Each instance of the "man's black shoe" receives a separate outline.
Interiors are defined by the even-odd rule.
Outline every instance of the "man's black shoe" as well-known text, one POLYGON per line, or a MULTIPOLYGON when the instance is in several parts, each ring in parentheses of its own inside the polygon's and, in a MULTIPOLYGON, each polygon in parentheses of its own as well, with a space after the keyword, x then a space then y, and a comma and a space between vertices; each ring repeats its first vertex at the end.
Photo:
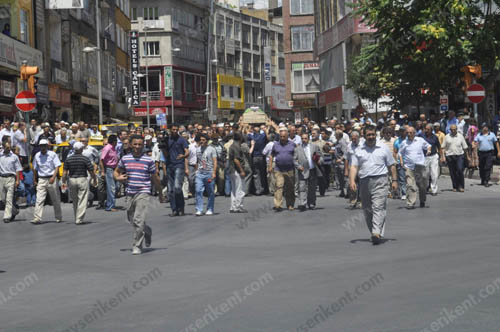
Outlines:
POLYGON ((372 235, 371 240, 373 245, 379 245, 381 243, 381 239, 380 235, 372 235))
POLYGON ((178 212, 178 215, 181 216, 185 216, 185 214, 184 210, 182 210, 178 212))
POLYGON ((420 202, 420 208, 424 208, 426 206, 425 202, 420 202))
POLYGON ((338 196, 341 197, 342 197, 342 198, 346 196, 344 191, 341 191, 340 195, 338 196))
POLYGON ((96 210, 99 210, 104 209, 104 206, 102 205, 97 205, 96 208, 96 210))
POLYGON ((301 205, 299 205, 298 208, 300 212, 303 212, 307 210, 305 206, 301 205))
POLYGON ((485 182, 484 186, 485 184, 485 187, 489 187, 492 185, 488 182, 485 182))
POLYGON ((179 216, 179 212, 178 211, 174 211, 171 215, 173 217, 179 216))
POLYGON ((283 209, 280 207, 274 207, 273 210, 274 208, 275 212, 282 212, 283 209))
POLYGON ((406 209, 411 210, 415 209, 415 206, 406 206, 406 209))
POLYGON ((8 223, 12 220, 10 219, 3 219, 3 220, 4 223, 8 223))
POLYGON ((17 212, 13 213, 10 219, 10 221, 14 221, 16 217, 19 213, 19 211, 15 211, 17 212))
POLYGON ((310 210, 314 210, 315 209, 315 205, 309 205, 309 208, 310 210))
POLYGON ((235 213, 247 213, 249 212, 245 209, 240 209, 235 211, 237 212, 235 213))

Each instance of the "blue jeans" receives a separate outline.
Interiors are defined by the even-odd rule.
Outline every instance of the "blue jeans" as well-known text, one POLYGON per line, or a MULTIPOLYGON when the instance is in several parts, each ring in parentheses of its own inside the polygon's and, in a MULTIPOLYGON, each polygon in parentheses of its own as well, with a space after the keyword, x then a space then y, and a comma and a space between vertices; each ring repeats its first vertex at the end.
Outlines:
POLYGON ((406 173, 405 168, 398 164, 397 167, 397 172, 398 180, 397 178, 399 189, 401 196, 406 196, 406 173))
POLYGON ((168 188, 168 192, 171 208, 173 213, 178 212, 183 212, 184 210, 185 203, 182 189, 185 172, 185 168, 179 168, 167 167, 168 188))
POLYGON ((24 188, 26 197, 26 203, 27 205, 34 206, 36 202, 36 190, 33 184, 24 184, 24 188))
POLYGON ((225 188, 225 196, 230 196, 231 192, 231 182, 229 168, 227 168, 224 170, 225 188))
POLYGON ((207 211, 212 211, 213 213, 214 207, 214 198, 215 196, 214 191, 214 187, 215 179, 212 179, 211 173, 203 173, 197 172, 195 178, 195 183, 196 201, 195 203, 197 212, 203 212, 203 194, 206 189, 208 196, 207 211))
POLYGON ((115 182, 113 174, 114 174, 114 169, 106 167, 106 190, 107 194, 106 203, 106 210, 109 211, 114 208, 115 208, 115 182))

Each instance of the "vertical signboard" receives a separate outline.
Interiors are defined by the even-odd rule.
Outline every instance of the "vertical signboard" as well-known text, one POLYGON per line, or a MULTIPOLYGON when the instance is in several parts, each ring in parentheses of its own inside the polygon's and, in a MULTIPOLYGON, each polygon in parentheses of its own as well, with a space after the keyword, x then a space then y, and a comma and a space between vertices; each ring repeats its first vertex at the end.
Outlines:
POLYGON ((165 68, 164 66, 165 85, 165 97, 172 97, 172 67, 170 66, 166 66, 165 68))
POLYGON ((272 82, 271 61, 271 47, 264 47, 263 51, 264 69, 264 96, 272 96, 272 82))
POLYGON ((448 95, 440 95, 440 112, 443 113, 448 111, 448 106, 449 102, 448 95))
POLYGON ((131 31, 130 34, 131 59, 131 106, 140 106, 141 102, 140 97, 140 81, 138 75, 140 70, 139 59, 139 53, 138 32, 136 31, 131 31))

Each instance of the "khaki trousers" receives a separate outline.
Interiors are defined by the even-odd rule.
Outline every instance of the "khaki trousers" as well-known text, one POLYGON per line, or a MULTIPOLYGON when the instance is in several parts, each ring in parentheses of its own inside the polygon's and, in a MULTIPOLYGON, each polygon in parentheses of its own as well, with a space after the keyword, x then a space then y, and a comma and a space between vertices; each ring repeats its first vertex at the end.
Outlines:
POLYGON ((407 206, 415 206, 417 197, 416 193, 419 192, 419 199, 421 203, 425 203, 426 199, 426 194, 428 183, 428 179, 426 171, 425 165, 416 165, 414 170, 405 167, 406 177, 407 202, 407 206))
POLYGON ((387 175, 383 175, 379 176, 368 177, 360 179, 359 188, 364 215, 366 223, 371 234, 375 234, 384 236, 385 231, 387 208, 387 199, 389 188, 387 177, 387 175))
POLYGON ((1 200, 5 202, 5 207, 3 219, 6 220, 10 220, 12 216, 17 214, 18 212, 13 203, 15 187, 16 177, 12 176, 13 177, 0 177, 0 190, 1 200))
POLYGON ((287 207, 293 207, 295 203, 295 174, 294 170, 283 172, 275 170, 274 172, 276 181, 276 189, 274 195, 274 208, 281 208, 283 203, 283 194, 285 197, 287 207))
POLYGON ((39 178, 38 183, 36 189, 36 203, 34 213, 34 221, 41 221, 43 213, 44 203, 48 192, 49 193, 54 209, 55 217, 56 221, 62 221, 61 203, 58 182, 57 178, 52 185, 49 182, 49 178, 39 178))
POLYGON ((150 195, 145 193, 141 193, 131 196, 127 196, 126 200, 128 221, 131 223, 134 229, 134 239, 133 246, 141 249, 145 238, 145 232, 151 234, 151 228, 145 224, 146 213, 148 209, 150 204, 150 195))
POLYGON ((80 177, 78 178, 69 178, 69 181, 68 181, 71 199, 73 204, 74 215, 76 224, 81 224, 84 220, 87 206, 88 202, 89 190, 89 185, 87 177, 80 177))

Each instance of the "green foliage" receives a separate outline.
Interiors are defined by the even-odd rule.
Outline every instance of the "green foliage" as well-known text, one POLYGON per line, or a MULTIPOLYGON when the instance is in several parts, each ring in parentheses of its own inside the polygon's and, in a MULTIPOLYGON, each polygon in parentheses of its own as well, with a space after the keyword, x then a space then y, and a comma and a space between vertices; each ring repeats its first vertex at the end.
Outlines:
POLYGON ((374 44, 364 46, 359 56, 354 59, 348 71, 348 83, 359 96, 372 100, 376 99, 375 95, 390 94, 394 99, 395 107, 401 107, 410 104, 420 104, 427 99, 433 99, 443 91, 450 91, 456 88, 462 76, 460 68, 466 65, 481 64, 484 71, 494 72, 500 70, 500 7, 495 7, 494 3, 498 4, 500 0, 479 1, 474 0, 362 0, 354 5, 354 15, 363 17, 365 23, 378 29, 374 36, 374 44), (421 88, 430 89, 426 96, 420 93, 421 88))

